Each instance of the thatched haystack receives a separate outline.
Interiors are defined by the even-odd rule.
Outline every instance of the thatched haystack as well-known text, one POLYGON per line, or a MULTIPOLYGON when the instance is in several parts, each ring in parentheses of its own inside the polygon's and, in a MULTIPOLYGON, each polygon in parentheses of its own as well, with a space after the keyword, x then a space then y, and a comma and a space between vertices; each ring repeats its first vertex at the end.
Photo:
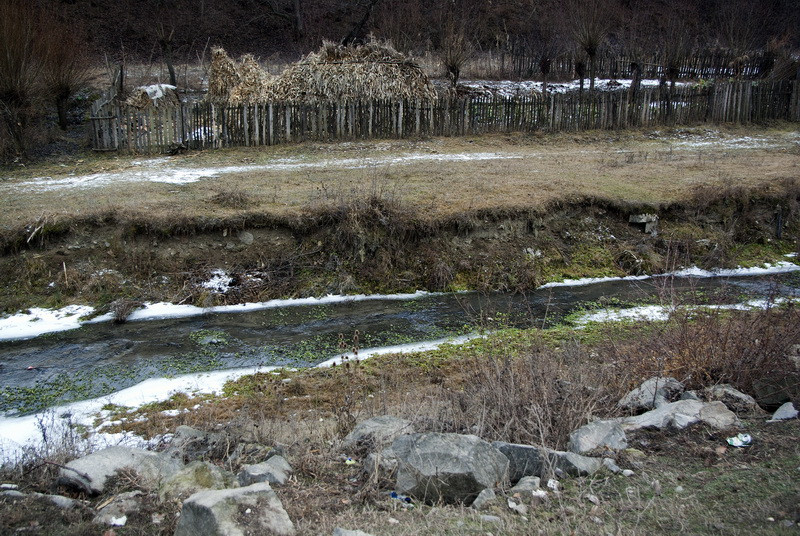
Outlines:
POLYGON ((252 55, 248 54, 241 58, 238 68, 239 83, 231 90, 229 102, 234 105, 243 104, 252 104, 265 102, 270 100, 270 92, 269 87, 273 77, 264 71, 252 55))
POLYGON ((394 99, 400 98, 430 100, 436 99, 436 91, 421 68, 390 45, 373 40, 361 46, 346 46, 325 42, 319 51, 308 55, 300 61, 287 68, 271 85, 271 96, 274 100, 309 103, 332 101, 394 99))
POLYGON ((212 50, 212 54, 209 79, 209 86, 208 99, 213 102, 220 103, 228 103, 230 99, 232 91, 240 83, 241 79, 237 65, 222 48, 217 47, 212 50))

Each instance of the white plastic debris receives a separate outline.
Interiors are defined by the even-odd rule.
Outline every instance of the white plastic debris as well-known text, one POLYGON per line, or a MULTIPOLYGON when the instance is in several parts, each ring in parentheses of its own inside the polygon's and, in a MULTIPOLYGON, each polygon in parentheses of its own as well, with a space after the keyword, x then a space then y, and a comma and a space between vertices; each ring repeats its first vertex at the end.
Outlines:
POLYGON ((751 445, 752 441, 752 437, 748 434, 740 433, 735 436, 727 438, 727 442, 730 446, 737 447, 746 447, 751 445))

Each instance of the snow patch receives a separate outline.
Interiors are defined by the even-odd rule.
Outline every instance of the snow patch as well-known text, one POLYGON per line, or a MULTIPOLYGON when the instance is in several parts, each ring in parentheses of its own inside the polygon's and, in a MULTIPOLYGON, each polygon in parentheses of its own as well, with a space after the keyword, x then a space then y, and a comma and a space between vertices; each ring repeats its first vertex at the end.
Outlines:
POLYGON ((0 318, 0 341, 6 340, 29 339, 43 334, 76 329, 85 323, 82 318, 94 312, 94 307, 83 305, 71 305, 55 310, 40 308, 32 308, 27 311, 0 318))
POLYGON ((201 286, 214 292, 223 294, 229 291, 233 278, 227 274, 224 270, 217 269, 212 271, 212 278, 209 280, 201 284, 201 286))

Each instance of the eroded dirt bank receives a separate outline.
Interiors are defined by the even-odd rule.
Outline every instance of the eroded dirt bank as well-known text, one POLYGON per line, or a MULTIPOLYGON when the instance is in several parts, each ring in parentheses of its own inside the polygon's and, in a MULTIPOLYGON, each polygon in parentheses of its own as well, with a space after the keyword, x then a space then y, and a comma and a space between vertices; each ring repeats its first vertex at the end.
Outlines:
POLYGON ((757 189, 700 189, 685 202, 662 206, 628 204, 597 199, 567 199, 536 210, 510 209, 467 211, 445 218, 432 218, 415 207, 375 193, 312 208, 289 217, 245 211, 228 218, 149 217, 147 213, 131 214, 113 210, 88 216, 43 221, 7 232, 2 236, 3 310, 11 312, 35 305, 58 306, 76 302, 110 307, 114 301, 163 301, 209 305, 308 295, 465 289, 523 291, 559 279, 663 272, 680 266, 723 267, 763 264, 797 250, 800 185, 790 180, 757 189), (650 214, 658 216, 657 233, 645 233, 644 224, 630 222, 631 216, 650 214), (224 291, 207 283, 220 269, 231 278, 224 291))

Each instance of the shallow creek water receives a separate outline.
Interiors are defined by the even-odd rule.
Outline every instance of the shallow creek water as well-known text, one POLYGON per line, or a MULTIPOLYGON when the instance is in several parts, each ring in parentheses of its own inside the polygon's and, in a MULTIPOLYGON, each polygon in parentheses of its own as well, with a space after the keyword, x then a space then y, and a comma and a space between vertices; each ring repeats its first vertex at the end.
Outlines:
POLYGON ((315 305, 289 306, 239 313, 213 313, 184 318, 138 321, 116 324, 105 322, 85 325, 79 329, 51 334, 28 340, 0 342, 0 412, 32 411, 67 401, 103 396, 149 378, 201 371, 256 366, 312 366, 352 348, 356 332, 358 345, 361 349, 420 342, 507 326, 552 326, 577 310, 593 305, 626 306, 665 302, 665 297, 681 296, 683 301, 735 303, 754 298, 800 295, 800 272, 782 274, 720 278, 658 277, 642 280, 619 280, 582 285, 541 288, 528 294, 476 293, 430 294, 406 300, 374 299, 315 305))

